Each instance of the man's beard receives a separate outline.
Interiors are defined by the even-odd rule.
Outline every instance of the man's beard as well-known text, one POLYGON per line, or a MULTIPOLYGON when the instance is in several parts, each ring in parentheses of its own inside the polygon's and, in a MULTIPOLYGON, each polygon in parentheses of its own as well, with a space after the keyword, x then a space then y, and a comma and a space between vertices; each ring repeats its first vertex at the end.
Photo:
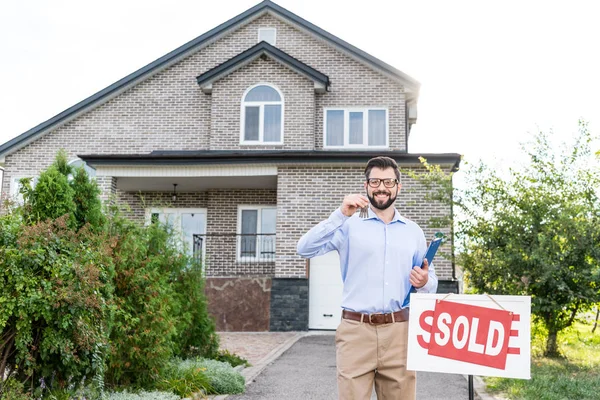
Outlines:
POLYGON ((379 191, 375 191, 371 196, 367 192, 367 196, 372 206, 378 209, 383 210, 387 209, 388 208, 395 202, 397 195, 396 193, 393 197, 391 192, 379 191), (374 198, 378 194, 385 194, 389 195, 389 198, 384 202, 380 202, 374 198))

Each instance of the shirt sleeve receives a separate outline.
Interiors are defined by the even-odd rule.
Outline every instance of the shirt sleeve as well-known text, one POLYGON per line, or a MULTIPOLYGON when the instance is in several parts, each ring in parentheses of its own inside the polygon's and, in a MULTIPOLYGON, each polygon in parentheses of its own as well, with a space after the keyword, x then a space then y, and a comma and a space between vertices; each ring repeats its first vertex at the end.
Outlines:
MULTIPOLYGON (((432 262, 428 267, 428 281, 424 286, 420 288, 416 288, 416 293, 436 293, 438 285, 438 279, 435 272, 434 263, 432 262)), ((414 265, 420 266, 425 256, 427 249, 427 245, 424 234, 420 229, 421 236, 418 253, 417 260, 421 260, 414 265)))
POLYGON ((334 250, 339 250, 345 241, 345 235, 343 229, 344 224, 350 217, 344 215, 339 208, 330 215, 328 219, 321 222, 309 230, 299 241, 297 247, 297 251, 299 255, 306 258, 310 258, 324 254, 334 250))

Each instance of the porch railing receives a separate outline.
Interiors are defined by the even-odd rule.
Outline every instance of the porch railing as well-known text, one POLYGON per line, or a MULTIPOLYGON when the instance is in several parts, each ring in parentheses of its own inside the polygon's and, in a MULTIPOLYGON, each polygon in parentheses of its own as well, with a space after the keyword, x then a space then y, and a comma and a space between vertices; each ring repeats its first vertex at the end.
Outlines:
POLYGON ((217 260, 224 261, 242 263, 271 263, 275 262, 276 248, 276 234, 207 234, 203 235, 197 234, 193 236, 193 254, 197 257, 208 258, 213 262, 217 260))

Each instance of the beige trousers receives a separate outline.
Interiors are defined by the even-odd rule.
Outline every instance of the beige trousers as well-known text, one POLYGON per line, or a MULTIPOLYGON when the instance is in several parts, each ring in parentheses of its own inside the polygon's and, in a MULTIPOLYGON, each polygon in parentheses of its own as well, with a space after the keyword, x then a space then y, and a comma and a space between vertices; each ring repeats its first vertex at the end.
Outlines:
POLYGON ((374 384, 378 400, 392 400, 405 399, 414 400, 416 396, 416 376, 415 371, 406 371, 408 330, 408 321, 378 325, 373 325, 343 318, 336 332, 336 348, 337 378, 339 399, 348 400, 370 400, 374 384))

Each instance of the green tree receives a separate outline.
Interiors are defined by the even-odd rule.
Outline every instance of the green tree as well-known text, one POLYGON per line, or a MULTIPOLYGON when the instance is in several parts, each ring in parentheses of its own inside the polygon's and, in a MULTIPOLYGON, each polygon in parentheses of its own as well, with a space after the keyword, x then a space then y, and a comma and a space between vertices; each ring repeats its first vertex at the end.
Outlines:
POLYGON ((67 162, 67 155, 62 149, 57 155, 54 163, 46 170, 41 173, 34 189, 31 186, 29 178, 23 179, 21 191, 23 195, 25 203, 23 209, 23 213, 27 221, 32 224, 50 219, 56 219, 66 214, 70 226, 75 226, 75 214, 76 206, 73 200, 74 195, 74 191, 70 184, 68 179, 71 169, 67 162))
POLYGON ((91 180, 83 167, 75 168, 70 184, 73 189, 73 201, 75 205, 74 216, 78 229, 89 223, 92 229, 100 229, 104 224, 106 219, 102 211, 102 204, 99 196, 101 191, 95 181, 91 180))
POLYGON ((532 145, 523 147, 529 162, 522 168, 511 168, 505 175, 481 163, 467 173, 466 189, 455 193, 454 204, 462 216, 455 226, 460 250, 460 263, 464 269, 468 284, 475 292, 508 295, 530 295, 532 299, 532 314, 541 321, 548 331, 545 356, 559 356, 557 333, 573 324, 579 312, 589 309, 600 300, 600 207, 598 195, 600 181, 596 164, 590 148, 591 136, 585 123, 580 123, 579 134, 572 145, 563 145, 560 150, 554 150, 550 136, 539 132, 532 145))

